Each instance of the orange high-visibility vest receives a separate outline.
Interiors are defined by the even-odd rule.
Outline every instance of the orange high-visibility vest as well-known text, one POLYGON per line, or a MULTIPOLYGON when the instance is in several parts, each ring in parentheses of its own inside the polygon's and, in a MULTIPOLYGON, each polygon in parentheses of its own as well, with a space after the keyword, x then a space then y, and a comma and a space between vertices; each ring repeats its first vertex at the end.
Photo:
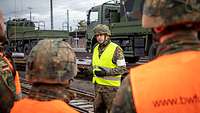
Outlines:
POLYGON ((20 95, 22 92, 21 93, 21 88, 20 79, 18 71, 16 71, 15 80, 16 91, 16 95, 20 95))
POLYGON ((130 69, 130 75, 134 103, 136 107, 137 113, 200 113, 200 51, 184 51, 186 52, 181 52, 173 54, 165 55, 158 58, 153 61, 141 66, 134 68, 130 69))
POLYGON ((59 100, 45 101, 39 101, 26 98, 19 101, 16 101, 12 109, 11 108, 11 113, 79 113, 76 111, 68 105, 63 101, 59 100))

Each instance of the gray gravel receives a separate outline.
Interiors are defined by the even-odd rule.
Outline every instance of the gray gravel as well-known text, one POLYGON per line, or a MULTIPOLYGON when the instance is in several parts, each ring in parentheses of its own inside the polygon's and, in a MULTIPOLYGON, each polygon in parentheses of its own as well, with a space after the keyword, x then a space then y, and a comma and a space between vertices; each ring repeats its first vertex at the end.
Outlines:
POLYGON ((93 93, 94 91, 94 86, 91 81, 88 81, 76 79, 71 83, 71 87, 86 91, 91 92, 93 93))

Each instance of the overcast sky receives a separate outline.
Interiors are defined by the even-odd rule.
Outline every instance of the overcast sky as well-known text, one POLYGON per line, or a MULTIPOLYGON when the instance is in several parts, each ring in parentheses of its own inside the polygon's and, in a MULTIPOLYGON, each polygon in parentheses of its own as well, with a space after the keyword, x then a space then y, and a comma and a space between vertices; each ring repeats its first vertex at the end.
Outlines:
MULTIPOLYGON (((4 16, 5 14, 5 19, 8 20, 10 16, 10 18, 30 18, 30 10, 32 13, 32 20, 37 21, 45 21, 45 29, 50 29, 50 0, 0 0, 0 9, 3 10, 4 16)), ((87 11, 93 6, 101 4, 110 0, 52 0, 53 2, 53 12, 54 20, 53 18, 54 24, 54 29, 62 29, 62 23, 66 21, 67 19, 67 10, 69 10, 70 26, 72 26, 74 30, 76 25, 78 21, 82 20, 86 20, 87 11)))

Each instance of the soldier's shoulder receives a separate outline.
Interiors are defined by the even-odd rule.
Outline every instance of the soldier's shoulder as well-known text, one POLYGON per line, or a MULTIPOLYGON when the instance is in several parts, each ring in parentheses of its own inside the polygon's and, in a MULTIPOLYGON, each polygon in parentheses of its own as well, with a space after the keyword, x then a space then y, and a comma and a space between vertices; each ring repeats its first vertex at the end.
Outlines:
POLYGON ((11 74, 12 72, 13 71, 9 68, 9 64, 4 60, 2 59, 4 58, 0 57, 0 74, 11 74))
POLYGON ((134 113, 136 112, 133 99, 131 86, 130 81, 130 79, 128 75, 123 81, 122 85, 121 86, 116 95, 115 99, 114 99, 112 108, 111 113, 134 113))

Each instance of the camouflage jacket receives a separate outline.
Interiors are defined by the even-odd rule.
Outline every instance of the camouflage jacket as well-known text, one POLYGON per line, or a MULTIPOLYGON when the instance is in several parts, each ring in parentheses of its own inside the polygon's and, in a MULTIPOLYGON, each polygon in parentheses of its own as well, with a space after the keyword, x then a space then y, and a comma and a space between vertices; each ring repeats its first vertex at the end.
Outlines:
MULTIPOLYGON (((194 38, 189 36, 182 36, 184 37, 169 39, 164 42, 165 43, 160 44, 157 48, 157 57, 167 54, 174 54, 178 52, 187 51, 189 50, 200 51, 200 42, 194 38), (174 40, 175 39, 177 40, 174 40)), ((116 95, 117 95, 114 100, 113 105, 111 109, 111 113, 136 113, 136 109, 134 103, 133 97, 132 96, 132 92, 130 80, 130 76, 129 74, 123 82, 122 85, 119 89, 116 95)), ((156 61, 156 56, 155 59, 156 61)), ((131 76, 133 76, 132 74, 131 76)))
POLYGON ((11 69, 10 68, 7 62, 1 57, 0 58, 0 79, 1 77, 0 82, 0 102, 2 105, 0 107, 0 112, 4 112, 5 113, 9 112, 10 109, 13 105, 15 99, 16 93, 15 94, 16 90, 14 80, 14 76, 11 69))

